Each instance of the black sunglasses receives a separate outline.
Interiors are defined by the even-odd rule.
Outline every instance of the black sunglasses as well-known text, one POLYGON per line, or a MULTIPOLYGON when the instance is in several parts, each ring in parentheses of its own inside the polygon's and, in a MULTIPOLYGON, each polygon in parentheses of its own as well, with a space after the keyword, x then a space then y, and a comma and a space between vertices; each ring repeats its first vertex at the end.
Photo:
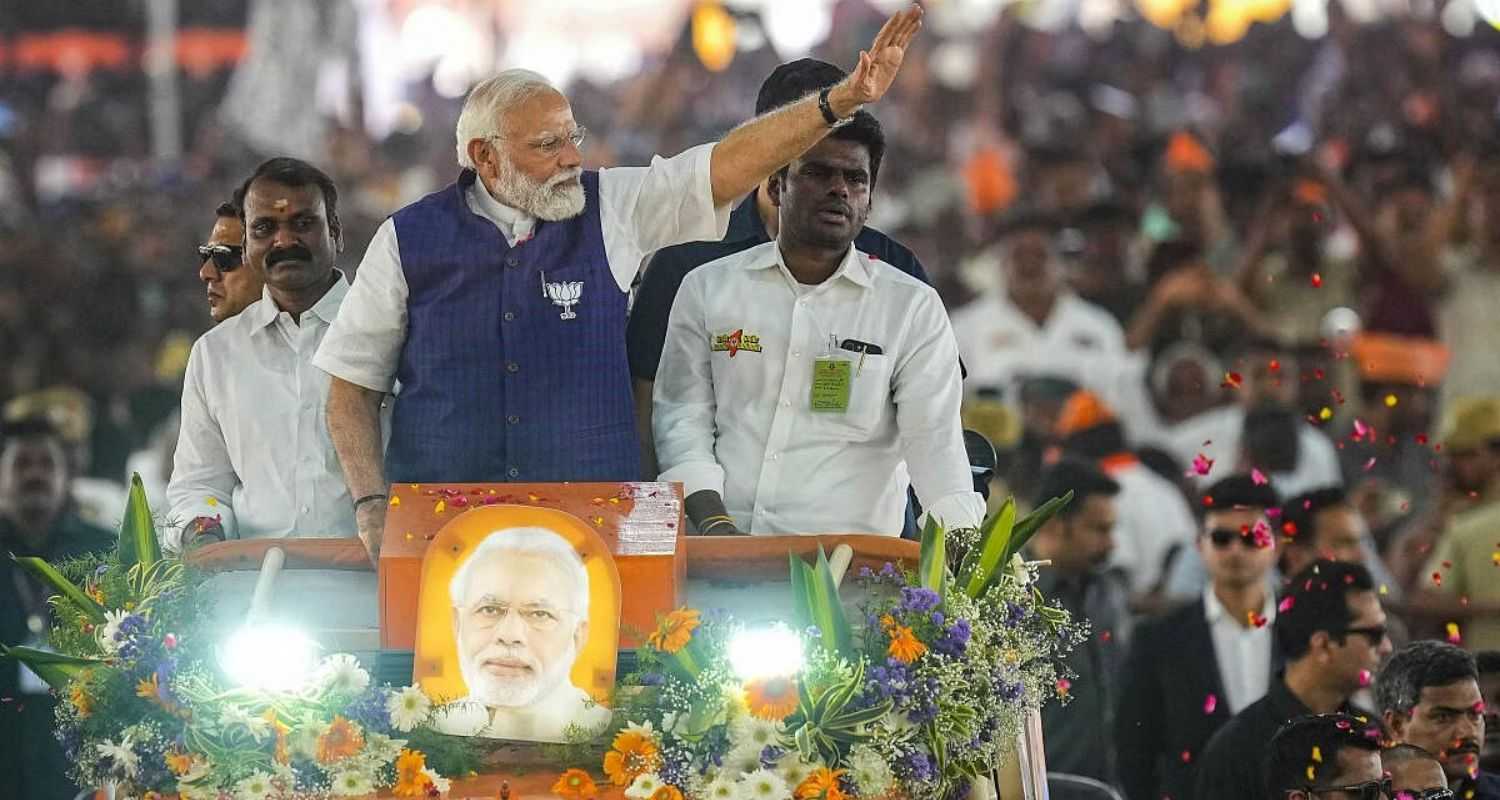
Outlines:
POLYGON ((1358 800, 1387 800, 1394 797, 1391 781, 1387 779, 1382 779, 1347 786, 1305 787, 1301 790, 1310 795, 1320 795, 1325 793, 1340 792, 1358 800))
POLYGON ((1343 632, 1346 635, 1353 634, 1365 636, 1369 641, 1372 647, 1377 647, 1388 637, 1388 627, 1385 625, 1378 625, 1374 626, 1352 628, 1345 628, 1343 632))
POLYGON ((243 263, 243 247, 238 245, 206 244, 197 247, 196 251, 200 262, 212 259, 216 268, 221 272, 230 272, 240 267, 243 263))
POLYGON ((1260 549, 1261 545, 1257 543, 1254 532, 1249 530, 1243 531, 1227 528, 1216 528, 1206 534, 1216 548, 1225 549, 1229 547, 1237 540, 1245 547, 1249 549, 1260 549))
POLYGON ((1395 792, 1393 796, 1396 800, 1452 800, 1455 796, 1452 789, 1437 787, 1413 791, 1404 791, 1395 792))

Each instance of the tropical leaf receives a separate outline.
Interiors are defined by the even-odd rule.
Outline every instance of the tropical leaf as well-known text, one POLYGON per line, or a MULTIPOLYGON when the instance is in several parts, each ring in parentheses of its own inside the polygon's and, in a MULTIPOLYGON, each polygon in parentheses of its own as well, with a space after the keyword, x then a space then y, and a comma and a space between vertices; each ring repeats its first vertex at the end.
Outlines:
POLYGON ((13 659, 25 665, 52 688, 57 691, 66 688, 68 684, 89 669, 106 664, 103 660, 81 658, 28 647, 8 647, 0 644, 0 657, 13 659))
POLYGON ((76 606, 89 621, 97 625, 105 623, 105 609, 98 603, 44 560, 36 557, 19 557, 12 554, 12 558, 18 565, 55 589, 57 593, 76 606))
POLYGON ((947 571, 946 552, 946 538, 943 526, 929 515, 922 534, 918 570, 919 585, 942 594, 944 590, 947 571))
POLYGON ((162 555, 142 482, 138 473, 133 473, 124 516, 119 530, 118 553, 120 563, 128 567, 139 564, 149 567, 161 559, 162 555))
POLYGON ((1001 509, 982 525, 979 544, 970 555, 964 574, 960 579, 961 588, 968 596, 977 598, 1002 563, 1006 552, 1013 537, 1016 508, 1013 498, 1007 498, 1001 509))
POLYGON ((1020 551, 1042 526, 1071 502, 1075 492, 1070 490, 1062 496, 1053 498, 1034 510, 1016 523, 1002 559, 1002 563, 1009 561, 1011 557, 1020 551))
POLYGON ((823 636, 824 644, 837 653, 849 653, 852 641, 852 634, 826 554, 820 543, 817 565, 810 575, 817 602, 818 624, 823 636))

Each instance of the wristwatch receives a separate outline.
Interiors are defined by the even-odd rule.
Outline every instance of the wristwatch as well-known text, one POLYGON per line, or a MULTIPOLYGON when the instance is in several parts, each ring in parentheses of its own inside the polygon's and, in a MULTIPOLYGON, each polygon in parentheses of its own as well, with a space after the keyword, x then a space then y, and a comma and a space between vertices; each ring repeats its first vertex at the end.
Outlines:
POLYGON ((847 124, 853 120, 854 113, 847 117, 841 118, 832 109, 829 99, 832 87, 825 87, 818 94, 818 105, 823 117, 830 128, 837 128, 847 124))

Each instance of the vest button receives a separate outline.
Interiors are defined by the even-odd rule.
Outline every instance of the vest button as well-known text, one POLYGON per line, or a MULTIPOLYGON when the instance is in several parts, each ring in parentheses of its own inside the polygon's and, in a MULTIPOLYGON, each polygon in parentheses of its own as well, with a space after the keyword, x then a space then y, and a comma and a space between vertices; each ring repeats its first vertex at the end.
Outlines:
POLYGON ((514 425, 520 423, 520 417, 517 415, 510 415, 507 419, 508 423, 514 425))
POLYGON ((503 313, 503 320, 509 322, 507 321, 512 321, 516 318, 514 312, 507 311, 503 313))
POLYGON ((507 470, 507 475, 512 478, 515 478, 519 476, 519 471, 516 467, 512 467, 507 470))
POLYGON ((517 256, 513 255, 508 255, 505 260, 506 265, 510 267, 515 267, 519 264, 519 260, 517 256))
POLYGON ((505 368, 509 373, 515 373, 519 371, 519 365, 514 362, 507 362, 505 368))

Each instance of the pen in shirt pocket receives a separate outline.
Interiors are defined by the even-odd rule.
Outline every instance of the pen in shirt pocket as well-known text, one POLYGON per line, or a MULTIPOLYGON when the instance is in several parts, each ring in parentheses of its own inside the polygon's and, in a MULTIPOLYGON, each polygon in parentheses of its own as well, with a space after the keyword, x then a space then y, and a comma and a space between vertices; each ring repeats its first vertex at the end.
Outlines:
POLYGON ((853 339, 845 339, 839 346, 841 349, 860 353, 860 358, 856 368, 856 375, 862 372, 862 368, 867 355, 879 355, 883 354, 883 349, 878 345, 853 339))

